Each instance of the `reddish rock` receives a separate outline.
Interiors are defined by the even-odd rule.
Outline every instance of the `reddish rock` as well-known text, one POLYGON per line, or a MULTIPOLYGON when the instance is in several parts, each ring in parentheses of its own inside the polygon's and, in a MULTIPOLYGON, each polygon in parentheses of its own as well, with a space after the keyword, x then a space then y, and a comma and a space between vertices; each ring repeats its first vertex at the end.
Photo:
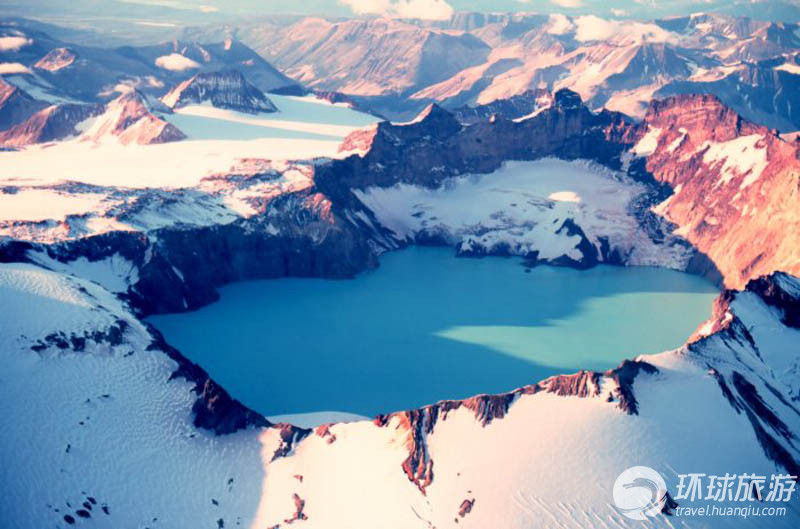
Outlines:
POLYGON ((637 139, 653 129, 661 129, 658 148, 647 158, 646 168, 659 181, 669 184, 676 192, 660 212, 669 220, 677 224, 685 238, 710 259, 719 271, 726 287, 743 289, 749 280, 778 270, 800 275, 800 208, 800 166, 797 143, 783 141, 774 131, 747 121, 711 95, 684 95, 653 102, 637 134, 637 139), (747 136, 757 139, 746 153, 741 146, 730 150, 731 163, 703 161, 709 147, 747 136), (765 164, 755 163, 752 170, 740 173, 729 168, 741 162, 746 168, 749 160, 764 155, 765 164))
POLYGON ((470 499, 465 499, 461 504, 458 511, 458 517, 463 518, 470 513, 473 507, 475 502, 474 498, 470 499))
POLYGON ((306 520, 308 519, 307 515, 303 513, 305 502, 297 493, 293 493, 293 500, 295 504, 295 511, 292 516, 284 520, 287 525, 299 520, 306 520))

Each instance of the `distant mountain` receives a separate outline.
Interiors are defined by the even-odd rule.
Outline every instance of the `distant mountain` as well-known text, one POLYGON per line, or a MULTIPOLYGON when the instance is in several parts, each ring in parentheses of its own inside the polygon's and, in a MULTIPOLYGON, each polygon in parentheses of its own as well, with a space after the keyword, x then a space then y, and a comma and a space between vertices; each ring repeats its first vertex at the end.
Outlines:
POLYGON ((242 73, 236 70, 229 70, 218 72, 200 73, 181 83, 160 99, 169 108, 177 108, 190 104, 199 104, 207 102, 216 107, 240 111, 255 114, 262 112, 275 112, 279 110, 265 94, 247 81, 242 73))
MULTIPOLYGON (((18 83, 23 88, 35 87, 50 99, 71 99, 82 102, 102 102, 113 98, 121 89, 135 88, 151 96, 160 97, 171 87, 199 73, 218 71, 224 69, 236 69, 242 71, 253 84, 262 91, 293 88, 300 89, 297 83, 279 72, 256 53, 240 42, 231 39, 208 44, 174 40, 163 44, 138 47, 127 46, 109 49, 76 45, 55 39, 40 30, 38 25, 22 24, 17 21, 0 22, 0 38, 20 45, 0 46, 0 63, 21 64, 16 72, 18 83)), ((8 78, 13 85, 17 80, 8 78)))
MULTIPOLYGON (((551 90, 566 88, 574 90, 595 109, 606 107, 642 119, 652 96, 686 91, 683 87, 712 93, 746 116, 782 130, 800 129, 800 118, 792 111, 785 116, 781 109, 800 108, 800 92, 793 89, 798 69, 784 69, 770 78, 769 69, 800 53, 800 26, 795 22, 767 22, 715 13, 661 19, 648 22, 566 15, 457 13, 450 21, 436 22, 379 19, 337 20, 307 18, 287 24, 271 19, 243 23, 224 29, 277 65, 289 76, 317 90, 334 90, 380 108, 381 113, 396 119, 407 119, 433 100, 448 108, 482 105, 540 88, 551 90), (761 74, 744 73, 760 68, 761 74)), ((187 32, 202 41, 217 33, 207 28, 187 32)))
POLYGON ((73 103, 53 104, 45 107, 26 119, 0 133, 0 145, 7 147, 18 147, 31 144, 70 139, 100 143, 109 141, 122 144, 150 144, 181 140, 187 137, 172 124, 166 122, 152 113, 143 95, 132 89, 105 104, 77 104, 73 103))
POLYGON ((157 77, 165 81, 174 81, 197 73, 212 72, 227 68, 241 70, 251 82, 262 91, 269 91, 298 85, 276 69, 254 51, 238 41, 228 38, 221 42, 205 44, 177 40, 153 46, 137 47, 124 47, 117 50, 120 54, 154 66, 161 70, 157 77))
POLYGON ((800 68, 796 63, 768 61, 756 64, 741 64, 728 75, 719 79, 673 81, 658 89, 653 95, 659 98, 679 94, 691 94, 702 93, 715 95, 748 119, 784 131, 794 131, 800 127, 800 78, 800 68))
POLYGON ((60 105, 51 105, 37 112, 24 121, 0 133, 0 145, 7 147, 17 147, 37 143, 42 143, 60 140, 79 135, 77 128, 79 124, 101 113, 104 109, 98 104, 78 104, 69 103, 60 105))
POLYGON ((235 36, 251 46, 294 79, 316 89, 359 95, 376 96, 390 94, 405 94, 418 88, 442 81, 469 67, 485 62, 491 48, 478 38, 468 34, 458 34, 420 27, 406 22, 384 18, 331 21, 319 18, 307 18, 286 27, 271 25, 245 25, 234 30, 235 36))

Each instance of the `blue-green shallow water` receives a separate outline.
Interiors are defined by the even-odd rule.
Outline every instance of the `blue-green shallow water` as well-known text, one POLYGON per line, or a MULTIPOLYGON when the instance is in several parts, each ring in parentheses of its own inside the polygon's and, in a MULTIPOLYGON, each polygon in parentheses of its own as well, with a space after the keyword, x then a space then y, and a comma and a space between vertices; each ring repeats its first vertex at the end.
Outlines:
POLYGON ((380 269, 363 273, 353 280, 289 279, 241 282, 222 288, 220 301, 195 312, 153 317, 149 320, 164 333, 167 341, 203 367, 236 398, 265 415, 327 411, 342 411, 368 415, 415 407, 440 400, 509 390, 558 373, 569 373, 581 368, 608 369, 635 355, 678 347, 709 314, 717 289, 698 277, 663 269, 600 266, 586 271, 542 266, 526 272, 518 259, 455 259, 451 249, 414 247, 382 256, 380 269))

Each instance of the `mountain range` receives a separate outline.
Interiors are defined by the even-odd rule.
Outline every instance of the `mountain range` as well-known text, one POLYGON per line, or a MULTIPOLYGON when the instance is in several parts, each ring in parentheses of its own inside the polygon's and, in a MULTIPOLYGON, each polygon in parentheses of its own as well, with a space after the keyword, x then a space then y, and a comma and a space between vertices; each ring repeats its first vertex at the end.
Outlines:
MULTIPOLYGON (((484 104, 538 88, 575 90, 594 109, 606 107, 641 119, 651 98, 684 93, 711 93, 748 118, 782 130, 796 130, 800 124, 798 95, 798 50, 800 46, 796 23, 765 22, 719 14, 701 14, 646 22, 602 19, 592 16, 517 14, 461 14, 442 24, 390 19, 329 20, 321 18, 304 18, 289 24, 283 19, 257 21, 226 28, 229 34, 244 42, 296 80, 314 89, 338 91, 370 101, 375 110, 395 118, 408 118, 433 100, 449 108, 467 104, 484 104)), ((221 27, 187 29, 186 36, 202 42, 219 33, 221 27)))

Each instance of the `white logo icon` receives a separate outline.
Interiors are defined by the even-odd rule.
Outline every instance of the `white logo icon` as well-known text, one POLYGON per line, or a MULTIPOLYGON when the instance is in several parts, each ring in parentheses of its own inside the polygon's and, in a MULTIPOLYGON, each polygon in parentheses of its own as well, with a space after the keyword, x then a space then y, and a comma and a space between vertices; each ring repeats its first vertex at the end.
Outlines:
POLYGON ((627 469, 618 476, 613 488, 613 498, 616 506, 622 514, 631 519, 642 520, 659 514, 667 500, 667 490, 665 482, 658 472, 648 467, 642 466, 636 466, 627 469))

